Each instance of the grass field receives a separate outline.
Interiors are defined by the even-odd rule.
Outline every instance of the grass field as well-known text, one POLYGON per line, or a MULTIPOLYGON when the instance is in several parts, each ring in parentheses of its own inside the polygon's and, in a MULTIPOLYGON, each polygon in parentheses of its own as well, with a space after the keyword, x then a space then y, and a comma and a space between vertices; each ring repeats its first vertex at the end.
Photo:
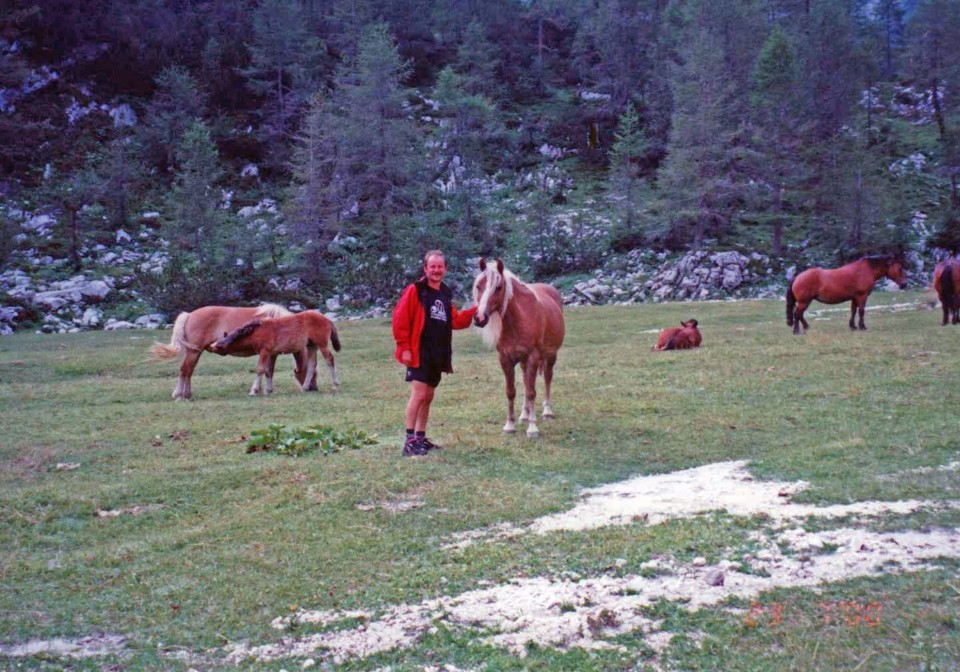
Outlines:
MULTIPOLYGON (((756 535, 774 525, 764 513, 742 517, 722 511, 647 524, 642 520, 584 531, 525 534, 451 550, 445 544, 457 534, 509 522, 516 526, 573 508, 582 488, 734 460, 746 460, 756 481, 809 482, 792 501, 821 507, 869 501, 960 501, 960 422, 960 327, 939 327, 940 314, 920 291, 872 295, 865 333, 850 333, 845 308, 822 312, 806 336, 793 337, 783 321, 783 302, 759 301, 570 309, 552 395, 558 420, 540 422, 541 439, 501 435, 506 409, 496 357, 472 330, 455 333, 455 374, 444 379, 433 407, 430 436, 446 448, 426 458, 401 459, 402 416, 407 393, 386 319, 339 323, 341 393, 333 396, 321 366, 319 394, 301 394, 294 385, 289 357, 280 362, 272 398, 247 397, 255 361, 203 355, 193 380, 194 402, 172 402, 176 366, 145 361, 149 344, 171 333, 127 332, 11 336, 0 341, 0 669, 222 670, 228 643, 267 644, 358 625, 356 619, 279 631, 270 622, 304 609, 385 613, 392 607, 537 577, 612 578, 651 575, 652 558, 667 566, 735 559, 756 551, 756 535), (379 435, 380 444, 328 455, 245 454, 244 436, 271 423, 358 428, 379 435), (12 644, 107 634, 125 638, 121 647, 100 656, 66 659, 45 649, 29 656, 13 655, 12 644), (705 347, 689 352, 650 352, 657 330, 691 317, 699 319, 705 347)), ((657 599, 642 612, 673 638, 658 652, 639 631, 618 631, 605 651, 527 644, 524 658, 491 643, 490 625, 447 627, 442 619, 404 648, 358 658, 325 660, 323 651, 272 660, 241 659, 240 667, 259 670, 300 669, 306 659, 348 670, 420 669, 960 670, 960 561, 942 556, 924 570, 845 578, 816 588, 775 585, 750 600, 736 598, 694 610, 683 600, 657 599)), ((826 534, 841 527, 883 532, 960 532, 960 508, 924 506, 910 512, 802 520, 806 532, 826 534)), ((558 611, 575 613, 582 605, 561 603, 558 611)))

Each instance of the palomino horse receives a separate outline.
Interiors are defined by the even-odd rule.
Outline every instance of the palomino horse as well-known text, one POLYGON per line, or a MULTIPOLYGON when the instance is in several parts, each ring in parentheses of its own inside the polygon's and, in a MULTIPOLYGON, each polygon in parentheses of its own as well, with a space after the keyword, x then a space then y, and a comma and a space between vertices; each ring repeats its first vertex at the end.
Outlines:
POLYGON ((301 387, 306 391, 309 386, 305 381, 316 380, 317 350, 323 355, 330 371, 334 393, 339 390, 340 384, 333 356, 327 345, 332 344, 334 350, 339 351, 341 347, 336 328, 330 319, 315 310, 308 310, 297 314, 271 318, 254 320, 226 335, 208 347, 211 351, 222 356, 240 353, 255 352, 259 357, 255 380, 250 390, 250 395, 259 395, 262 389, 262 379, 266 376, 266 394, 273 394, 273 377, 276 360, 279 354, 297 354, 307 351, 307 368, 301 387))
POLYGON ((543 371, 545 388, 543 418, 554 418, 550 397, 552 377, 558 351, 562 344, 565 330, 560 293, 554 288, 545 284, 525 284, 504 267, 501 259, 490 265, 482 258, 479 265, 480 272, 473 284, 473 300, 478 305, 473 324, 481 328, 484 342, 497 348, 500 364, 505 375, 508 415, 503 430, 506 434, 515 432, 514 400, 516 396, 515 367, 519 362, 523 375, 525 398, 519 421, 528 421, 527 437, 539 437, 535 411, 537 373, 543 371))
POLYGON ((960 324, 960 260, 953 258, 937 264, 934 271, 933 284, 941 303, 942 311, 942 325, 946 326, 949 322, 953 324, 960 324))
POLYGON ((877 280, 885 276, 894 281, 902 288, 906 285, 907 279, 901 263, 890 255, 880 256, 867 256, 836 269, 810 268, 795 277, 786 294, 786 321, 788 326, 793 326, 793 334, 800 334, 801 324, 804 331, 810 328, 803 314, 814 299, 827 304, 835 304, 851 300, 850 330, 858 329, 854 319, 859 311, 859 330, 865 330, 864 315, 866 301, 877 280))
MULTIPOLYGON (((161 360, 174 360, 182 357, 178 381, 172 396, 176 400, 188 400, 192 398, 191 378, 200 357, 218 339, 257 318, 273 317, 292 314, 282 307, 274 304, 264 304, 258 307, 206 306, 193 311, 180 313, 175 321, 170 344, 155 342, 150 350, 153 358, 161 360)), ((295 375, 299 383, 303 385, 307 369, 307 352, 294 354, 296 365, 295 375)), ((231 353, 237 356, 255 356, 256 351, 231 353)), ((315 376, 306 389, 317 390, 315 376)))

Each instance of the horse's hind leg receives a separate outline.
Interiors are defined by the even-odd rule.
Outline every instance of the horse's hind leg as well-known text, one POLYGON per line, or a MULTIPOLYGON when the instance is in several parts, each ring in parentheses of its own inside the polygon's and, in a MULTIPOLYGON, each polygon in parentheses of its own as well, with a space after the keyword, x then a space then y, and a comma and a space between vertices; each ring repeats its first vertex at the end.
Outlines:
POLYGON ((274 392, 273 381, 274 371, 278 355, 274 354, 269 356, 266 373, 266 394, 270 395, 274 392))
POLYGON ((545 419, 555 419, 551 402, 551 386, 553 374, 553 368, 556 361, 556 354, 545 358, 543 374, 545 390, 542 417, 545 419))
MULTIPOLYGON (((340 390, 340 381, 338 376, 334 357, 328 347, 324 346, 319 349, 326 362, 331 375, 332 385, 332 389, 335 394, 340 390)), ((312 376, 314 381, 314 388, 316 388, 315 382, 316 380, 316 357, 314 354, 314 375, 312 376)))
POLYGON ((511 434, 516 431, 515 424, 515 399, 516 395, 515 376, 515 364, 507 358, 501 355, 500 362, 505 378, 505 389, 507 400, 507 419, 503 429, 504 433, 511 434))
POLYGON ((196 350, 191 348, 187 348, 182 362, 180 368, 180 372, 177 384, 172 396, 176 400, 190 400, 192 397, 191 382, 191 378, 201 354, 203 350, 196 350))
POLYGON ((858 305, 859 330, 867 330, 864 320, 865 307, 866 303, 866 296, 857 301, 858 305))
POLYGON ((307 351, 305 377, 301 388, 305 391, 311 391, 311 380, 314 384, 312 389, 317 390, 315 383, 316 379, 317 359, 317 349, 311 342, 307 347, 307 351))
POLYGON ((798 301, 795 310, 795 317, 793 325, 793 333, 796 335, 801 335, 801 325, 804 332, 809 329, 809 325, 804 316, 805 311, 809 305, 809 301, 803 302, 798 301))

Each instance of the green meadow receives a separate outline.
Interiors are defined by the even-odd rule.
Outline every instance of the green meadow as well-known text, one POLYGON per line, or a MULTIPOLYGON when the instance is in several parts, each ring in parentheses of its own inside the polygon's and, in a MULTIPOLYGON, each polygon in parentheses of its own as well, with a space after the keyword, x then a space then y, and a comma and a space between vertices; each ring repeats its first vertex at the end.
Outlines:
MULTIPOLYGON (((319 394, 297 389, 289 356, 278 361, 273 397, 248 397, 255 360, 202 356, 193 380, 194 402, 172 402, 177 365, 147 361, 150 342, 169 339, 170 332, 103 332, 66 335, 16 334, 0 342, 0 645, 113 632, 127 638, 123 652, 83 659, 0 655, 2 669, 127 670, 223 669, 221 648, 230 642, 270 643, 292 635, 271 628, 271 620, 299 609, 375 611, 524 577, 576 574, 638 573, 652 557, 717 560, 732 549, 750 548, 750 533, 768 524, 762 516, 743 518, 720 512, 653 525, 635 524, 490 542, 454 552, 441 548, 454 534, 501 523, 521 524, 573 507, 582 488, 730 460, 746 460, 755 479, 810 482, 794 500, 822 506, 872 500, 960 500, 960 470, 937 468, 960 460, 960 327, 940 327, 940 313, 922 292, 874 293, 868 303, 867 332, 850 332, 846 306, 812 305, 811 332, 796 338, 784 323, 782 301, 752 301, 568 308, 567 337, 556 368, 553 393, 556 421, 539 421, 540 439, 502 435, 506 403, 498 360, 472 329, 455 333, 454 374, 445 378, 434 401, 429 435, 446 448, 425 458, 401 458, 403 412, 408 394, 386 319, 339 322, 341 393, 333 395, 321 361, 319 394), (318 424, 376 434, 380 443, 331 454, 311 453, 299 457, 245 452, 246 436, 273 423, 295 428, 318 424), (692 317, 699 320, 705 344, 693 352, 651 352, 658 330, 692 317), (392 511, 377 504, 409 499, 423 505, 392 511)), ((524 658, 483 643, 479 633, 440 628, 424 635, 414 647, 333 665, 317 652, 317 669, 380 670, 462 669, 467 670, 956 670, 960 664, 960 562, 941 557, 926 571, 854 578, 811 589, 773 587, 758 598, 761 620, 724 607, 690 611, 666 600, 649 607, 674 637, 662 655, 651 650, 639 633, 619 636, 619 649, 599 652, 531 645, 524 658), (823 603, 877 605, 883 615, 868 627, 824 621, 823 603)), ((809 520, 807 531, 862 524, 883 531, 960 528, 960 509, 932 509, 862 520, 809 520)), ((255 670, 301 669, 300 658, 240 665, 255 670)))

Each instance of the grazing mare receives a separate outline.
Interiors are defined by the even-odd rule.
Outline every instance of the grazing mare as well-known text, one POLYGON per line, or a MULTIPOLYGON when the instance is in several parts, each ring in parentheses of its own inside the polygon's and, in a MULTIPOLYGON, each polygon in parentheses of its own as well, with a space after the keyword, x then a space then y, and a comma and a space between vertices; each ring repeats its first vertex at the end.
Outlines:
POLYGON ((681 323, 681 327, 675 327, 662 330, 659 335, 657 344, 652 349, 656 351, 664 350, 685 349, 698 348, 702 342, 702 336, 698 328, 698 320, 692 319, 681 323))
POLYGON ((504 433, 515 433, 515 366, 519 363, 522 371, 525 395, 520 421, 528 421, 527 437, 539 437, 535 408, 537 375, 542 370, 545 387, 543 418, 554 418, 550 395, 553 370, 565 331, 560 293, 553 287, 545 284, 525 284, 503 266, 502 259, 488 265, 482 258, 479 265, 480 272, 473 284, 473 299, 477 306, 473 324, 482 329, 483 342, 496 347, 506 383, 507 409, 507 421, 503 428, 504 433))
POLYGON ((954 258, 938 263, 934 271, 933 284, 941 303, 942 311, 942 327, 950 322, 954 325, 960 323, 960 260, 954 258))
POLYGON ((307 381, 316 379, 317 349, 323 354, 331 374, 333 391, 338 392, 340 385, 333 356, 327 345, 332 343, 334 351, 340 351, 340 343, 335 326, 327 317, 314 310, 308 310, 301 313, 279 317, 254 320, 224 336, 209 347, 212 352, 222 355, 253 352, 259 356, 255 379, 249 394, 258 396, 262 389, 262 379, 266 376, 266 394, 273 393, 273 376, 276 359, 281 354, 293 354, 306 351, 306 372, 301 389, 308 390, 307 381))
MULTIPOLYGON (((255 319, 291 315, 289 310, 274 304, 264 304, 258 307, 205 306, 192 311, 180 313, 175 321, 170 344, 155 342, 150 349, 153 359, 168 360, 182 359, 178 381, 172 396, 176 400, 188 400, 192 398, 191 378, 200 357, 213 343, 224 335, 255 319)), ((305 379, 307 352, 293 353, 296 365, 295 376, 302 386, 305 379)), ((306 389, 317 390, 315 374, 306 389)), ((255 352, 237 352, 231 353, 237 356, 254 356, 255 352)))
POLYGON ((902 288, 906 285, 907 279, 901 264, 893 255, 879 256, 867 256, 836 269, 810 268, 795 276, 786 293, 786 321, 788 326, 793 326, 793 334, 800 334, 801 324, 804 331, 810 328, 803 314, 814 299, 827 304, 835 304, 851 300, 850 330, 858 329, 854 319, 859 311, 859 330, 865 330, 864 312, 867 299, 878 279, 888 277, 902 288))

